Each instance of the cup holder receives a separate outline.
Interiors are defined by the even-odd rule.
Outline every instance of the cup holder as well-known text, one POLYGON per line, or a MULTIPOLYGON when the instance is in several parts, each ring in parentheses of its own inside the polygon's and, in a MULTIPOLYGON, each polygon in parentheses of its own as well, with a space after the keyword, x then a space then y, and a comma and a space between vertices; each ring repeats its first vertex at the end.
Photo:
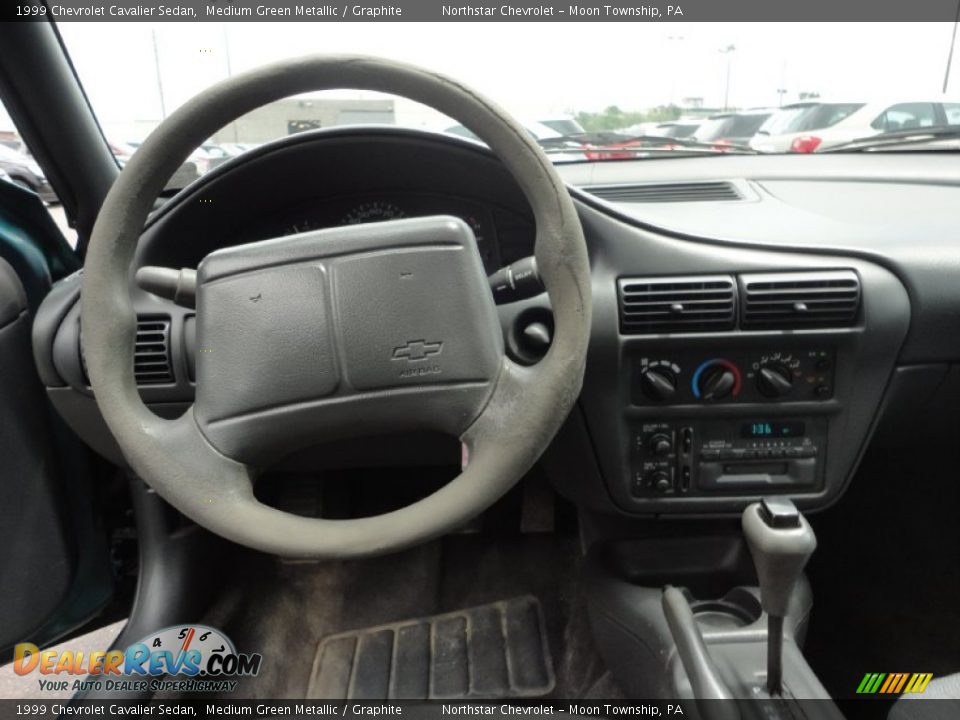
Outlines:
POLYGON ((698 600, 691 600, 691 609, 698 624, 706 628, 715 629, 727 629, 744 627, 758 621, 762 615, 762 609, 759 601, 755 595, 742 587, 736 587, 720 599, 698 600))

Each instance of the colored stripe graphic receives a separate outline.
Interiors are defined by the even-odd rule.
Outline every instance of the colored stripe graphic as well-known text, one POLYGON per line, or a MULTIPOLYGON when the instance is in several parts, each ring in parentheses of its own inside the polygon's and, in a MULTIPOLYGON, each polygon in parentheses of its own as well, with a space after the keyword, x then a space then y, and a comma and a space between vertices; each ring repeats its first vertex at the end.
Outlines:
POLYGON ((890 692, 891 686, 896 684, 899 679, 899 674, 895 673, 888 675, 886 680, 883 684, 879 690, 879 693, 884 694, 890 692))
POLYGON ((895 686, 891 690, 891 692, 896 693, 900 693, 909 676, 909 673, 899 673, 899 680, 895 686))
POLYGON ((912 693, 923 693, 933 676, 932 673, 866 673, 862 679, 856 690, 856 694, 889 694, 912 693))
POLYGON ((926 688, 933 676, 932 673, 914 673, 904 691, 904 693, 922 693, 926 688))

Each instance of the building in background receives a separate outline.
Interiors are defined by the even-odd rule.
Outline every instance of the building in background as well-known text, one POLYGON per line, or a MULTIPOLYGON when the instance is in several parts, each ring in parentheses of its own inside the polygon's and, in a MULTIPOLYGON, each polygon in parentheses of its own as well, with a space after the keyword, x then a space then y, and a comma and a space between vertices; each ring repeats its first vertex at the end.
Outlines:
POLYGON ((280 137, 305 131, 342 125, 369 124, 396 124, 394 100, 364 99, 328 99, 288 98, 258 108, 221 129, 211 139, 216 143, 260 144, 280 137))

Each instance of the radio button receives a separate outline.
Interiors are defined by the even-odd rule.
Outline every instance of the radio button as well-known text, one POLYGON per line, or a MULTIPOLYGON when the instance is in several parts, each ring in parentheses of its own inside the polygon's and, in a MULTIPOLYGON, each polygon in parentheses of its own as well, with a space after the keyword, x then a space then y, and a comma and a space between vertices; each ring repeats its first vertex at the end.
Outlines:
POLYGON ((669 473, 664 471, 657 471, 652 474, 650 478, 650 482, 654 490, 659 493, 664 494, 672 489, 672 482, 669 473))
POLYGON ((663 433, 658 433, 651 436, 646 444, 653 455, 664 457, 669 455, 673 449, 673 443, 669 434, 663 433))

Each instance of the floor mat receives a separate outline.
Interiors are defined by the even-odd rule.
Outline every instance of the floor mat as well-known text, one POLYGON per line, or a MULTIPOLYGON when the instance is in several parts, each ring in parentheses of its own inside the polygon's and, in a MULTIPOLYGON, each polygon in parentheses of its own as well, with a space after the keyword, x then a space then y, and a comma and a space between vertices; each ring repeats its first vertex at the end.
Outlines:
POLYGON ((319 644, 308 691, 308 698, 339 699, 432 699, 529 697, 547 695, 555 685, 542 608, 535 597, 525 596, 513 599, 420 619, 384 625, 328 636, 319 644))
MULTIPOLYGON (((206 695, 210 699, 303 699, 307 693, 319 644, 324 638, 367 628, 400 624, 415 618, 434 616, 529 595, 540 601, 556 684, 549 696, 560 698, 580 698, 605 669, 594 646, 578 581, 580 576, 580 544, 576 534, 538 534, 492 537, 486 534, 454 535, 388 556, 358 560, 292 564, 254 553, 244 554, 241 567, 200 620, 225 632, 243 652, 256 652, 265 656, 259 675, 240 678, 235 693, 206 695)), ((157 699, 179 699, 176 693, 161 693, 157 699)))

